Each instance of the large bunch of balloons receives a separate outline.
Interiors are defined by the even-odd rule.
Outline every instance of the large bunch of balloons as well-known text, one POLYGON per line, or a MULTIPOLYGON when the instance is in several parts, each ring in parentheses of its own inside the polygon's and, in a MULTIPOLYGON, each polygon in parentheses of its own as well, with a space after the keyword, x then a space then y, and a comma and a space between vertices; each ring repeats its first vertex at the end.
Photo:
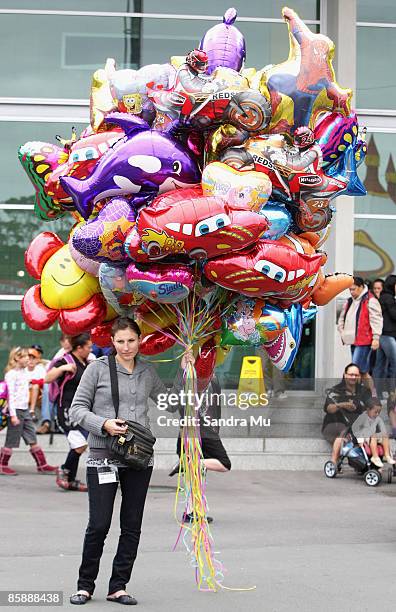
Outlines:
POLYGON ((131 314, 141 323, 143 334, 142 353, 159 354, 174 344, 199 347, 197 370, 207 379, 230 345, 263 346, 276 367, 288 372, 296 356, 304 323, 315 315, 316 310, 352 284, 352 278, 346 274, 323 275, 326 254, 320 249, 329 233, 336 195, 365 195, 365 190, 356 172, 366 153, 365 141, 359 137, 356 115, 350 106, 352 92, 337 85, 332 64, 334 45, 325 35, 312 33, 293 10, 284 7, 282 13, 289 29, 290 51, 287 61, 258 70, 244 68, 246 49, 244 37, 235 26, 236 10, 228 9, 222 22, 205 33, 198 47, 183 57, 172 57, 169 63, 119 70, 112 59, 92 76, 90 124, 83 132, 59 143, 29 142, 19 148, 19 157, 36 190, 35 214, 47 222, 67 214, 75 220, 67 245, 49 231, 35 237, 26 252, 26 269, 41 283, 28 290, 22 302, 23 319, 35 330, 48 329, 57 319, 63 331, 73 335, 90 329, 97 344, 108 344, 111 321, 120 314, 131 314))

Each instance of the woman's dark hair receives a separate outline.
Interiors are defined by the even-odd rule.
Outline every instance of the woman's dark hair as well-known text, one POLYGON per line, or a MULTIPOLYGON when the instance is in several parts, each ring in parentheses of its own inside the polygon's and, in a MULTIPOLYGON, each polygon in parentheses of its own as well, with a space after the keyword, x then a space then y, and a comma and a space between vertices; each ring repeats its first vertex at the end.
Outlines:
POLYGON ((71 348, 72 346, 72 351, 75 351, 79 346, 83 346, 88 342, 89 342, 91 338, 89 333, 83 333, 78 335, 70 337, 71 348))
POLYGON ((361 287, 365 286, 365 282, 363 278, 362 277, 354 276, 353 279, 354 284, 357 286, 361 287))
POLYGON ((139 326, 136 321, 131 318, 127 317, 118 317, 114 322, 111 329, 111 336, 114 337, 117 331, 129 329, 135 333, 136 333, 139 338, 141 335, 141 331, 139 326))
POLYGON ((390 294, 394 295, 395 293, 396 275, 391 274, 386 277, 384 284, 383 291, 390 294))
POLYGON ((354 363, 350 363, 346 366, 345 366, 344 370, 344 374, 346 374, 348 372, 349 368, 353 366, 354 367, 358 369, 359 370, 359 374, 361 374, 360 368, 354 363))
POLYGON ((382 284, 383 287, 384 285, 384 280, 380 278, 376 278, 376 279, 372 281, 371 285, 373 286, 374 284, 378 282, 382 284))

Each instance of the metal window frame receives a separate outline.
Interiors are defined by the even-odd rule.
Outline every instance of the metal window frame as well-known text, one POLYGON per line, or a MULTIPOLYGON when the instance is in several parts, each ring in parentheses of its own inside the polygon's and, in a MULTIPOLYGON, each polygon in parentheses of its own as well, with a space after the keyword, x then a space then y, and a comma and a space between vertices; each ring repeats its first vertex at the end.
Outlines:
MULTIPOLYGON (((51 16, 104 17, 135 18, 154 19, 173 20, 214 21, 221 22, 224 15, 204 15, 182 14, 147 13, 137 12, 107 12, 93 11, 61 10, 27 9, 20 9, 4 8, 0 10, 0 14, 30 15, 33 16, 51 16)), ((277 23, 285 24, 284 18, 248 17, 238 16, 238 22, 277 23)), ((309 25, 320 25, 320 20, 307 20, 304 22, 309 25)))

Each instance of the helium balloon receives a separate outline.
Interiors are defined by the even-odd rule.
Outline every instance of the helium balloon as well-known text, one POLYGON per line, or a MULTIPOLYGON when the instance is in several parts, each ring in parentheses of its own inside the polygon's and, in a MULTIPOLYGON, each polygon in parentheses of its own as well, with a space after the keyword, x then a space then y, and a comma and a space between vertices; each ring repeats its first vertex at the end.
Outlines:
POLYGON ((159 303, 166 303, 175 304, 180 302, 186 298, 193 287, 194 281, 194 276, 191 270, 188 266, 180 264, 162 265, 151 265, 147 269, 143 269, 132 263, 126 268, 126 276, 129 288, 133 291, 143 295, 148 298, 159 303))
POLYGON ((175 343, 175 338, 171 334, 171 329, 167 329, 163 331, 165 332, 156 331, 145 336, 142 340, 140 345, 139 352, 145 355, 155 355, 164 352, 172 347, 175 343))
POLYGON ((230 345, 257 346, 274 339, 279 336, 287 324, 282 309, 269 305, 266 306, 262 300, 242 298, 237 301, 233 307, 227 314, 223 320, 223 329, 220 342, 221 346, 230 345))
POLYGON ((219 66, 230 68, 238 72, 243 68, 246 55, 246 49, 245 40, 241 32, 233 25, 237 16, 237 11, 233 8, 229 8, 224 15, 222 24, 218 24, 208 30, 200 42, 199 48, 207 53, 208 59, 208 64, 207 73, 210 74, 219 66))

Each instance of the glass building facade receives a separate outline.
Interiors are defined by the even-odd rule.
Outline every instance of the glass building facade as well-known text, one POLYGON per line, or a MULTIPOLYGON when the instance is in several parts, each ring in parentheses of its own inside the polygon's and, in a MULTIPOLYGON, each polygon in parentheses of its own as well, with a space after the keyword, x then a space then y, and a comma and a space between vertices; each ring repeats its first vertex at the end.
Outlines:
MULTIPOLYGON (((151 63, 164 63, 173 55, 183 55, 196 45, 207 29, 217 23, 230 4, 228 0, 202 0, 198 4, 172 0, 166 3, 153 0, 0 0, 0 34, 2 42, 2 82, 0 102, 0 220, 0 369, 11 346, 39 342, 49 354, 57 348, 58 327, 39 333, 31 332, 23 322, 20 312, 20 301, 26 289, 36 282, 24 270, 24 252, 33 237, 43 229, 56 232, 65 240, 73 221, 67 217, 53 223, 42 223, 33 214, 33 189, 17 158, 18 146, 27 141, 55 142, 55 134, 70 138, 72 125, 80 132, 89 121, 89 90, 93 72, 104 65, 107 57, 115 57, 118 68, 135 68, 151 63)), ((362 124, 368 126, 369 153, 366 166, 361 169, 369 194, 367 198, 349 200, 345 206, 354 207, 354 227, 349 228, 355 237, 353 268, 368 279, 386 275, 395 269, 396 257, 393 238, 396 227, 396 174, 393 151, 396 127, 396 86, 392 69, 396 43, 396 6, 392 0, 294 0, 291 4, 312 30, 329 34, 336 41, 336 54, 352 31, 356 37, 354 57, 336 57, 336 70, 340 85, 356 87, 354 102, 362 124), (354 84, 341 79, 343 60, 353 70, 354 84)), ((282 2, 274 0, 249 0, 236 6, 239 14, 236 24, 245 36, 247 45, 247 66, 259 68, 286 60, 289 47, 287 28, 281 17, 282 2)), ((314 378, 321 349, 314 323, 305 330, 301 351, 292 374, 299 379, 314 378)), ((239 370, 244 351, 236 351, 223 368, 223 376, 230 381, 239 370)), ((328 245, 330 250, 339 248, 336 243, 328 245)))

